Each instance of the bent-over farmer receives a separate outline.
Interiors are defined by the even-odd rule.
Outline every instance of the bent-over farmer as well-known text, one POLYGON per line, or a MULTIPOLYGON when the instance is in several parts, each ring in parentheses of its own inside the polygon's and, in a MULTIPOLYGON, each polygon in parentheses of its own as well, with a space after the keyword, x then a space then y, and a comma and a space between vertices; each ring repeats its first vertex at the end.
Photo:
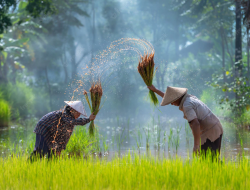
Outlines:
POLYGON ((31 156, 39 154, 41 158, 46 154, 48 154, 48 158, 51 157, 51 152, 56 155, 60 155, 61 151, 65 149, 68 142, 73 132, 74 126, 79 125, 84 125, 95 119, 95 115, 91 114, 89 118, 78 118, 81 114, 86 117, 87 117, 85 110, 81 101, 64 101, 67 105, 63 111, 54 111, 47 114, 41 118, 34 129, 34 133, 36 133, 36 141, 34 150, 31 156))
POLYGON ((201 152, 205 151, 205 156, 209 148, 214 156, 217 151, 220 155, 221 144, 223 132, 223 129, 219 119, 217 118, 205 104, 196 97, 187 93, 187 88, 168 87, 165 94, 161 91, 156 88, 152 85, 153 86, 148 86, 149 89, 156 93, 163 98, 162 103, 161 101, 161 106, 169 105, 170 104, 175 106, 179 106, 179 110, 180 110, 184 113, 184 117, 188 122, 192 131, 194 138, 194 143, 193 152, 195 153, 199 152, 201 146, 201 152))

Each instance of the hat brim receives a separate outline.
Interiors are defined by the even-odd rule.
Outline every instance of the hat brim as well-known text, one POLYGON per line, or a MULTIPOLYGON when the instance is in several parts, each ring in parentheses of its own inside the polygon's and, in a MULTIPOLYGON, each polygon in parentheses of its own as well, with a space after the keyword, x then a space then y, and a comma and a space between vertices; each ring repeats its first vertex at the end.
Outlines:
POLYGON ((166 100, 168 99, 167 95, 168 97, 167 93, 165 93, 163 99, 161 103, 161 106, 165 106, 170 104, 174 102, 183 96, 187 93, 188 89, 187 89, 183 90, 183 91, 180 95, 175 98, 171 100, 166 100))
POLYGON ((81 108, 84 110, 81 111, 73 107, 71 107, 73 106, 68 103, 73 101, 64 101, 66 104, 76 111, 82 115, 86 117, 88 117, 84 108, 85 107, 81 108))

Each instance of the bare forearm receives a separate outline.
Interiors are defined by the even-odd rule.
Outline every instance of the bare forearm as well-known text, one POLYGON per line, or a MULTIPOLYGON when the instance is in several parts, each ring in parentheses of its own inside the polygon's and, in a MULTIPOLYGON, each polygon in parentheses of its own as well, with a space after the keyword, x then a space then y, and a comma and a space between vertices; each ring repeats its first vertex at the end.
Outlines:
POLYGON ((157 89, 156 88, 155 93, 156 93, 163 98, 164 97, 164 93, 161 91, 157 89))
POLYGON ((194 123, 194 124, 189 126, 191 127, 193 133, 194 139, 194 147, 199 147, 200 145, 200 124, 198 123, 194 123))

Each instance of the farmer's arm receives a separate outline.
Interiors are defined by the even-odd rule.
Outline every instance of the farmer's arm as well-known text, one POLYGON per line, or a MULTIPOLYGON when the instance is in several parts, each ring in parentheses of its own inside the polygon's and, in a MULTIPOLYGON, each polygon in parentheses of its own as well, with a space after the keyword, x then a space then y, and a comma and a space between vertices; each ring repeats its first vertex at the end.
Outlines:
POLYGON ((164 93, 156 88, 154 85, 150 85, 152 86, 148 86, 149 89, 156 93, 163 98, 164 97, 164 93))
POLYGON ((197 115, 194 109, 194 106, 192 102, 191 102, 188 101, 183 103, 183 109, 184 115, 185 117, 188 121, 194 137, 194 145, 193 150, 196 154, 199 151, 200 147, 200 124, 198 120, 197 115))
POLYGON ((92 113, 89 118, 79 118, 75 119, 71 117, 63 116, 62 119, 63 121, 69 124, 76 125, 84 125, 95 119, 96 116, 92 113))
POLYGON ((196 152, 200 149, 200 124, 197 118, 193 119, 190 123, 189 121, 190 128, 192 129, 192 131, 194 138, 194 144, 193 151, 196 152))

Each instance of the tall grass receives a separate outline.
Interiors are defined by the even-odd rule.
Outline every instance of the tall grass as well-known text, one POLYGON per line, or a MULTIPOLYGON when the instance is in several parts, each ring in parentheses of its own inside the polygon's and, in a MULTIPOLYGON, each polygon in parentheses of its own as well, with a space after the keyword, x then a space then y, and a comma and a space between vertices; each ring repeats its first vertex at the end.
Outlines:
POLYGON ((65 157, 48 161, 45 159, 31 163, 27 161, 25 156, 17 157, 10 157, 0 161, 0 189, 50 189, 56 190, 59 189, 113 189, 141 189, 145 190, 150 189, 223 189, 250 189, 249 173, 250 167, 249 160, 244 158, 235 162, 230 161, 222 163, 213 162, 209 159, 179 159, 181 158, 160 160, 154 158, 134 156, 129 155, 122 158, 116 158, 111 161, 95 159, 71 158, 69 159, 65 157))
POLYGON ((10 107, 8 103, 4 100, 0 99, 0 127, 7 126, 8 126, 10 119, 10 107))

